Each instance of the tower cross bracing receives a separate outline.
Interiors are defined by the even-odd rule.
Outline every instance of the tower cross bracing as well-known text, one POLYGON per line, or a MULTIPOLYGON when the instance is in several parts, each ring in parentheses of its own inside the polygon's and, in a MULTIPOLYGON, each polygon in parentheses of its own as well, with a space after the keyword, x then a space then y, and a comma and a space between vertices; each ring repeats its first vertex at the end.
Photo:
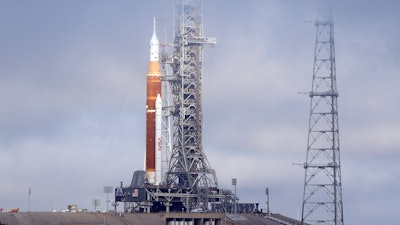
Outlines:
MULTIPOLYGON (((169 80, 173 103, 172 112, 172 124, 173 128, 172 135, 172 148, 167 175, 167 183, 171 187, 183 188, 206 192, 210 188, 215 188, 218 186, 216 176, 214 171, 211 167, 203 150, 202 143, 202 127, 203 123, 202 100, 203 47, 209 45, 215 44, 215 38, 203 37, 202 12, 202 8, 200 1, 192 0, 184 0, 176 4, 174 19, 174 40, 171 67, 172 65, 172 75, 169 80)), ((206 199, 200 199, 200 201, 206 201, 206 199)))
POLYGON ((340 156, 338 110, 337 100, 338 96, 336 80, 335 48, 334 35, 334 28, 331 10, 324 10, 320 9, 316 23, 315 21, 316 31, 312 85, 312 90, 308 93, 311 100, 310 107, 308 138, 306 161, 304 165, 305 172, 303 200, 302 207, 302 224, 343 225, 343 213, 340 156))

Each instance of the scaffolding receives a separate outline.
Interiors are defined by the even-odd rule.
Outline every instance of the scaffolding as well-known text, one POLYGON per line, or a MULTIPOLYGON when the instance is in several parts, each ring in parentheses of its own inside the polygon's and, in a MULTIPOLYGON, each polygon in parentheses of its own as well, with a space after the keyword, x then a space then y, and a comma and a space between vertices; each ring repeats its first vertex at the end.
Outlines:
POLYGON ((173 105, 171 113, 172 117, 172 148, 167 175, 167 185, 172 188, 180 188, 191 190, 198 195, 196 198, 187 199, 187 208, 206 208, 209 196, 211 190, 215 190, 218 186, 215 172, 211 167, 203 150, 202 143, 202 127, 203 123, 202 98, 203 48, 206 46, 213 46, 216 42, 216 38, 203 37, 202 12, 202 7, 200 1, 190 0, 184 0, 176 4, 174 15, 174 34, 173 51, 171 63, 172 71, 172 75, 169 80, 172 97, 173 105))

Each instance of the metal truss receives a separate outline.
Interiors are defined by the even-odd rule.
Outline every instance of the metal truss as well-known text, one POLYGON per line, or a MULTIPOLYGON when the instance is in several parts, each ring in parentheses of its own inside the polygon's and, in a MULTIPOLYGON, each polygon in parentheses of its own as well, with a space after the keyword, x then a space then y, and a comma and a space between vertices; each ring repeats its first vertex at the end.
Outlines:
POLYGON ((306 163, 304 165, 305 171, 304 190, 302 208, 302 224, 310 224, 339 225, 343 225, 343 213, 340 158, 339 132, 337 99, 338 95, 336 81, 335 49, 334 42, 334 28, 331 10, 324 11, 320 10, 316 24, 316 35, 313 72, 312 89, 308 94, 311 99, 306 163))
POLYGON ((217 42, 215 38, 203 37, 202 16, 202 9, 200 1, 190 0, 184 0, 176 5, 174 19, 174 34, 173 53, 171 62, 172 70, 172 76, 168 78, 172 95, 173 104, 172 113, 173 139, 171 157, 169 161, 169 169, 167 173, 167 185, 172 188, 178 188, 191 189, 198 193, 204 192, 204 195, 198 194, 198 199, 190 199, 192 203, 198 202, 198 206, 187 206, 189 209, 195 207, 200 207, 204 208, 208 200, 209 189, 218 188, 215 172, 211 167, 203 150, 202 145, 202 126, 203 122, 202 101, 202 76, 203 46, 213 45, 217 42))
MULTIPOLYGON (((201 212, 214 212, 215 208, 207 209, 203 209, 199 207, 196 208, 192 207, 191 209, 187 208, 188 202, 195 200, 199 200, 196 202, 200 202, 198 190, 193 189, 173 188, 163 188, 158 186, 148 187, 143 188, 133 187, 122 187, 123 195, 118 200, 124 203, 124 212, 156 212, 160 211, 171 212, 179 212, 186 211, 191 212, 201 210, 201 212)), ((215 204, 220 204, 228 199, 233 199, 232 194, 228 195, 225 190, 214 190, 208 193, 208 199, 215 204)))

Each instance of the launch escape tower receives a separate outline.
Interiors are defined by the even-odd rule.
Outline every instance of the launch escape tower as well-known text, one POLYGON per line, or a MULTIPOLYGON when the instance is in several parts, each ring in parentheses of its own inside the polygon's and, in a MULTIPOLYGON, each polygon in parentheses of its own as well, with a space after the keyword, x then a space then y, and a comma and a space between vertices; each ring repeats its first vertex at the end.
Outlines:
POLYGON ((331 8, 327 9, 320 9, 318 13, 318 17, 315 23, 316 29, 312 89, 309 93, 311 101, 310 108, 308 138, 306 161, 304 165, 305 173, 302 209, 302 224, 343 225, 343 213, 340 158, 339 132, 337 99, 338 95, 336 81, 335 51, 334 38, 334 30, 332 12, 331 8))

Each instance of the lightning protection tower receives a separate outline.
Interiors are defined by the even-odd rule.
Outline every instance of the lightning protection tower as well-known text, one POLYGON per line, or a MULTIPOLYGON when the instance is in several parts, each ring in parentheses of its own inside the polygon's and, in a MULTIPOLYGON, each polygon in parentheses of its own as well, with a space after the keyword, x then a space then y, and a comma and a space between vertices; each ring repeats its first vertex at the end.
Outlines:
POLYGON ((302 224, 343 225, 343 212, 340 157, 339 132, 337 99, 338 95, 336 83, 335 51, 334 36, 334 30, 331 7, 327 7, 330 9, 319 9, 317 21, 315 22, 316 33, 312 86, 312 90, 308 93, 311 99, 306 162, 304 166, 305 171, 304 188, 302 208, 302 224))
MULTIPOLYGON (((203 37, 203 28, 202 7, 200 1, 196 0, 183 0, 176 4, 174 15, 174 37, 172 61, 172 75, 169 81, 172 94, 173 106, 172 113, 173 129, 172 133, 173 143, 167 176, 167 182, 170 187, 186 189, 189 193, 197 194, 197 199, 190 199, 185 201, 190 201, 187 207, 192 208, 193 202, 201 203, 207 203, 209 188, 217 188, 217 181, 215 173, 211 167, 203 150, 202 143, 202 126, 203 122, 202 105, 202 101, 203 47, 213 45, 217 42, 215 38, 203 37)), ((206 207, 197 205, 196 207, 206 207)))

